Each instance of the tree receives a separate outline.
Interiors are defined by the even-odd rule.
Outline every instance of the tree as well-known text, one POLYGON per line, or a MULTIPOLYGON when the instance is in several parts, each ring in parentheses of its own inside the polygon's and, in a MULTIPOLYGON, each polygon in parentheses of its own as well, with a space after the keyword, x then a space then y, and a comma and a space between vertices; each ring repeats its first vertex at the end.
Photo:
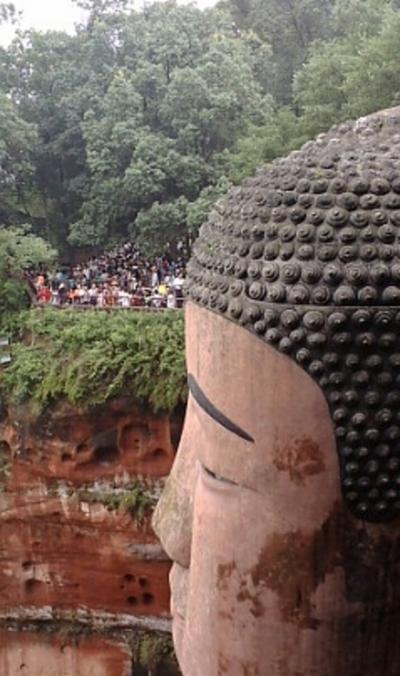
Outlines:
POLYGON ((183 196, 176 200, 163 203, 155 202, 150 209, 139 213, 132 228, 131 234, 142 249, 150 255, 156 255, 169 250, 175 254, 174 247, 179 241, 188 242, 187 219, 187 201, 183 196))
POLYGON ((197 200, 188 204, 186 211, 186 224, 188 233, 190 238, 194 238, 202 224, 206 222, 208 215, 216 202, 227 194, 232 185, 231 181, 225 176, 221 176, 215 185, 211 185, 203 189, 197 200))
POLYGON ((275 80, 273 84, 272 93, 279 103, 284 104, 292 103, 292 84, 293 76, 305 61, 311 44, 315 39, 324 40, 332 36, 332 10, 335 4, 334 0, 226 0, 224 4, 231 12, 234 19, 241 30, 253 29, 263 41, 271 45, 273 58, 275 65, 275 80))
POLYGON ((225 171, 233 183, 239 183, 248 176, 253 175, 259 166, 270 162, 274 159, 286 155, 293 150, 297 149, 308 140, 309 136, 304 127, 304 120, 296 116, 290 108, 283 107, 276 110, 268 123, 260 127, 252 127, 249 135, 241 138, 233 151, 225 153, 223 160, 225 171))
POLYGON ((178 7, 174 1, 152 4, 145 13, 130 12, 122 22, 114 72, 103 99, 87 111, 81 125, 89 170, 88 183, 78 218, 70 227, 69 242, 74 245, 99 244, 122 237, 128 232, 151 250, 159 243, 160 249, 174 239, 173 223, 176 227, 175 238, 187 237, 184 205, 196 201, 202 190, 219 179, 218 154, 226 148, 231 148, 244 130, 251 124, 265 122, 271 107, 270 99, 265 97, 255 75, 263 51, 258 39, 244 41, 232 31, 232 26, 221 13, 204 14, 194 7, 178 7), (154 226, 154 238, 149 235, 154 226))
POLYGON ((19 116, 17 108, 7 96, 0 91, 0 195, 1 199, 0 214, 0 223, 20 222, 29 215, 30 205, 32 194, 34 167, 33 163, 35 150, 38 140, 35 125, 26 122, 19 116))
POLYGON ((268 110, 269 101, 263 101, 261 90, 252 73, 250 56, 238 39, 223 38, 212 44, 196 68, 184 68, 174 74, 161 108, 162 119, 170 128, 171 134, 176 135, 183 145, 198 153, 208 160, 215 153, 220 152, 234 143, 250 122, 259 123, 266 120, 264 110, 268 110))
POLYGON ((158 242, 161 249, 176 238, 191 238, 212 202, 230 182, 235 183, 255 172, 256 167, 296 148, 313 135, 341 120, 399 103, 400 85, 396 60, 399 30, 400 0, 224 0, 215 8, 202 12, 193 5, 181 6, 174 0, 150 3, 136 11, 128 0, 76 0, 88 13, 74 35, 30 31, 19 34, 8 50, 0 50, 0 160, 1 223, 32 222, 35 233, 44 235, 68 257, 77 247, 103 247, 132 235, 154 252, 158 242))
POLYGON ((12 23, 16 23, 18 16, 18 14, 14 4, 10 2, 0 2, 0 23, 4 23, 8 22, 12 23))
POLYGON ((71 61, 73 38, 63 34, 51 33, 43 34, 31 32, 17 39, 10 48, 7 57, 3 62, 0 85, 8 88, 22 118, 36 125, 39 141, 34 150, 33 159, 35 168, 34 185, 41 198, 42 218, 49 225, 49 233, 53 242, 62 244, 66 234, 70 216, 77 207, 82 186, 85 161, 83 144, 79 124, 79 101, 76 90, 79 73, 71 61), (72 100, 72 92, 76 96, 72 100))
POLYGON ((43 239, 33 235, 29 225, 7 227, 0 227, 0 317, 3 321, 7 320, 10 312, 15 312, 28 305, 32 297, 32 292, 28 281, 27 272, 30 268, 41 265, 48 267, 55 261, 56 253, 43 239))
POLYGON ((396 57, 396 53, 398 49, 400 32, 400 12, 395 12, 390 8, 380 8, 379 22, 375 21, 375 25, 378 24, 378 28, 365 36, 360 42, 358 53, 351 63, 351 68, 347 69, 345 81, 343 89, 346 100, 345 111, 352 117, 356 117, 395 105, 400 105, 400 75, 396 57))
POLYGON ((228 13, 217 9, 203 12, 193 6, 178 6, 174 0, 152 3, 142 11, 134 11, 126 0, 77 0, 88 14, 73 36, 63 33, 30 31, 19 34, 9 49, 0 53, 0 87, 12 100, 20 120, 37 130, 37 142, 30 141, 33 170, 28 192, 29 215, 37 232, 43 233, 68 256, 69 247, 103 245, 137 231, 134 221, 148 225, 144 214, 156 204, 165 205, 167 214, 175 210, 170 205, 195 202, 203 189, 215 183, 220 175, 218 155, 231 148, 250 125, 265 124, 272 104, 267 90, 273 68, 270 48, 253 32, 239 34, 228 13))
POLYGON ((400 31, 400 13, 394 10, 390 3, 384 0, 349 0, 345 2, 341 1, 336 8, 337 31, 342 36, 324 44, 320 43, 316 45, 309 60, 297 75, 295 85, 295 94, 304 116, 304 123, 308 133, 312 135, 342 120, 367 114, 371 112, 398 104, 400 97, 400 79, 396 62, 396 53, 400 31), (361 19, 357 24, 352 22, 357 16, 361 19))
POLYGON ((332 15, 332 24, 334 36, 340 38, 351 38, 357 42, 373 36, 379 33, 382 25, 383 17, 387 11, 394 11, 394 3, 389 0, 336 0, 332 15))
POLYGON ((130 0, 74 0, 72 2, 82 9, 88 12, 96 19, 103 17, 106 14, 117 12, 126 9, 130 2, 130 0))
POLYGON ((34 183, 36 191, 40 198, 41 220, 49 226, 47 234, 53 243, 65 250, 70 224, 78 218, 84 197, 88 188, 88 175, 85 144, 81 125, 88 109, 97 107, 103 99, 116 68, 115 47, 122 15, 112 15, 107 22, 102 18, 92 24, 81 27, 75 36, 54 32, 41 33, 33 31, 20 33, 7 52, 0 53, 0 86, 11 95, 23 119, 36 125, 39 139, 33 158, 35 168, 34 183))

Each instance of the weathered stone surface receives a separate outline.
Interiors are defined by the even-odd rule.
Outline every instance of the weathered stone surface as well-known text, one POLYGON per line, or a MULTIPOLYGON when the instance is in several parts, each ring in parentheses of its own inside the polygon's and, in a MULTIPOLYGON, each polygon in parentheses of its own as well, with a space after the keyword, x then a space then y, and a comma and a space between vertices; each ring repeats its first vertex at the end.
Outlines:
POLYGON ((147 409, 127 400, 120 399, 112 402, 107 406, 88 414, 79 411, 66 404, 61 404, 50 414, 45 414, 36 420, 25 410, 21 408, 10 413, 0 432, 3 440, 7 443, 13 454, 13 471, 9 483, 10 488, 31 485, 37 480, 64 480, 74 483, 86 483, 104 478, 138 475, 156 477, 167 476, 173 460, 174 448, 171 439, 179 435, 179 421, 167 415, 154 415, 147 409))
POLYGON ((38 420, 26 409, 10 411, 0 425, 0 439, 2 455, 2 490, 0 494, 0 540, 3 546, 0 561, 0 626, 7 628, 9 621, 14 623, 13 631, 0 633, 0 675, 5 676, 20 674, 55 676, 120 676, 136 674, 131 641, 142 630, 168 632, 170 626, 168 577, 170 564, 150 526, 151 510, 163 486, 163 477, 169 473, 180 428, 179 416, 156 415, 134 402, 120 399, 89 415, 62 402, 38 420), (84 637, 79 633, 79 641, 66 643, 56 625, 59 618, 73 627, 84 627, 84 637), (40 622, 41 631, 36 633, 31 622, 40 622), (107 632, 113 630, 113 641, 107 640, 107 632), (94 635, 101 630, 103 637, 94 635))
POLYGON ((168 560, 146 560, 129 552, 132 543, 153 544, 157 541, 147 525, 140 529, 129 514, 107 509, 104 505, 82 502, 77 498, 60 498, 34 494, 26 498, 2 496, 1 501, 0 538, 4 548, 0 568, 0 609, 25 606, 51 606, 57 608, 72 608, 80 606, 117 612, 132 612, 142 615, 168 614, 169 606, 168 578, 169 564, 168 560))
POLYGON ((5 676, 129 676, 131 672, 131 659, 129 651, 126 646, 118 645, 97 636, 77 637, 72 641, 60 636, 39 634, 30 632, 11 632, 2 630, 0 634, 0 673, 5 676))

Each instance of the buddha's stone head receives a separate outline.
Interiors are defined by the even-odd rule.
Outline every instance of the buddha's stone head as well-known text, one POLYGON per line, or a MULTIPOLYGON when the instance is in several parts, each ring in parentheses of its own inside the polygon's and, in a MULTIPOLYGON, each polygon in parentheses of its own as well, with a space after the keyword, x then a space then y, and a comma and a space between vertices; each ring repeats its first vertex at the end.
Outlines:
POLYGON ((333 129, 298 151, 262 170, 216 205, 196 242, 188 271, 186 338, 190 396, 182 440, 167 488, 154 523, 175 565, 171 576, 175 644, 184 675, 305 676, 385 676, 400 673, 400 652, 387 636, 399 626, 400 576, 400 109, 392 109, 333 129), (366 640, 379 621, 387 623, 379 642, 366 640))

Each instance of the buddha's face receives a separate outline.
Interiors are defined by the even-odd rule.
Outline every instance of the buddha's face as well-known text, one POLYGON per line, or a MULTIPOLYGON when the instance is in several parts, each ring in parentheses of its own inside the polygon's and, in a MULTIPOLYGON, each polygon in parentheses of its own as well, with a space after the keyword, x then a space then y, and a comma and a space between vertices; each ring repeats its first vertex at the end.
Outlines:
POLYGON ((341 583, 338 579, 334 553, 324 551, 324 542, 341 500, 338 465, 333 429, 327 405, 320 389, 296 364, 239 326, 189 302, 186 311, 186 343, 190 393, 183 435, 171 475, 155 516, 155 527, 165 549, 174 562, 171 577, 173 628, 175 647, 184 676, 216 676, 220 674, 252 676, 292 676, 328 673, 332 626, 324 621, 332 612, 329 590, 336 584, 335 613, 342 613, 341 583), (315 647, 315 634, 321 630, 321 646, 315 647))

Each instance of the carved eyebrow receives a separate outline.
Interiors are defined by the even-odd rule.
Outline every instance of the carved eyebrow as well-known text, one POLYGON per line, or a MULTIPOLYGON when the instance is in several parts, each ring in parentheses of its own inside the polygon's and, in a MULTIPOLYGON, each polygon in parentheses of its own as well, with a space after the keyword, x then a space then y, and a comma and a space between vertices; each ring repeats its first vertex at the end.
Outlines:
POLYGON ((246 432, 234 423, 218 410, 206 396, 201 389, 193 375, 189 374, 188 377, 188 386, 190 392, 197 403, 211 418, 223 427, 241 438, 254 444, 254 439, 246 432))

